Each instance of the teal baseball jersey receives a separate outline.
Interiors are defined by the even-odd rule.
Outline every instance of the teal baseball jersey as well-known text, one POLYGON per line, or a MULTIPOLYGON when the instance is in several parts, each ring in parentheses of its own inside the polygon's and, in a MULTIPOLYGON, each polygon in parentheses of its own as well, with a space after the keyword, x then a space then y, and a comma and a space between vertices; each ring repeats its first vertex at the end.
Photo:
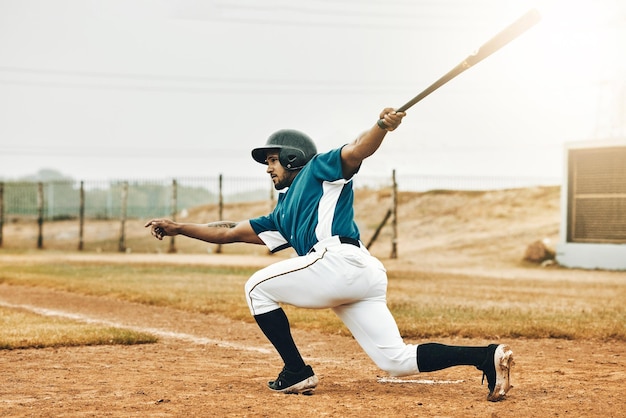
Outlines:
POLYGON ((295 178, 291 186, 280 191, 276 206, 270 214, 250 220, 252 228, 273 253, 292 246, 298 255, 305 255, 318 242, 332 236, 341 236, 356 239, 360 238, 359 230, 354 220, 353 202, 354 198, 352 179, 343 179, 341 159, 341 147, 325 153, 317 154, 305 166, 295 178))

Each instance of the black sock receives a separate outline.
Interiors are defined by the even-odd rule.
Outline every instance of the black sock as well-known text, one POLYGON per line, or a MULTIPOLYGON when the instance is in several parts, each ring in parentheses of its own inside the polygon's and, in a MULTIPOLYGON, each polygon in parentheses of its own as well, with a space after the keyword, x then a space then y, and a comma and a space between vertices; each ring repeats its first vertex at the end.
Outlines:
POLYGON ((288 319, 282 308, 255 316, 254 317, 257 323, 263 332, 276 349, 284 362, 287 369, 294 372, 300 371, 305 365, 304 361, 301 356, 296 346, 290 331, 290 327, 288 319))
POLYGON ((436 343, 427 343, 418 345, 417 350, 417 358, 418 368, 420 372, 427 372, 439 370, 454 366, 463 365, 479 366, 483 363, 488 352, 487 347, 452 346, 436 343))

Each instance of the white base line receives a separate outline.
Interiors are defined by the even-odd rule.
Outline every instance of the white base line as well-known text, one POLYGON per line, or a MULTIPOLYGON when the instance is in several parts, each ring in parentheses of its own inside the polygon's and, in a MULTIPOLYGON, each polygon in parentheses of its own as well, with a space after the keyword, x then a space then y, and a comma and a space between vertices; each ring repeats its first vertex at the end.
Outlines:
MULTIPOLYGON (((157 328, 131 326, 116 322, 98 319, 83 315, 65 311, 42 308, 30 305, 20 304, 13 304, 6 302, 0 300, 0 306, 6 308, 26 310, 44 316, 51 316, 65 318, 82 322, 132 330, 138 332, 148 333, 163 338, 168 338, 180 340, 200 345, 213 345, 225 348, 262 353, 263 354, 271 354, 275 351, 259 347, 255 347, 196 336, 190 334, 173 332, 157 328)), ((464 380, 459 380, 449 381, 445 380, 411 379, 402 379, 391 377, 384 377, 376 379, 378 383, 415 384, 435 385, 436 384, 456 384, 464 382, 464 380)), ((324 362, 328 362, 328 359, 317 359, 324 362)))
POLYGON ((26 310, 44 316, 52 316, 65 318, 87 323, 102 325, 132 330, 138 332, 148 333, 163 338, 169 338, 181 340, 201 345, 215 345, 221 347, 247 351, 257 352, 265 354, 270 354, 274 352, 266 348, 254 347, 196 336, 189 334, 173 332, 157 328, 143 327, 136 327, 115 322, 97 319, 82 315, 64 311, 41 308, 29 305, 18 305, 0 301, 0 306, 8 308, 26 310))
POLYGON ((396 383, 407 384, 405 383, 416 384, 435 385, 438 384, 458 384, 464 382, 464 380, 440 380, 418 379, 402 379, 390 377, 381 377, 383 378, 378 378, 377 383, 396 383))

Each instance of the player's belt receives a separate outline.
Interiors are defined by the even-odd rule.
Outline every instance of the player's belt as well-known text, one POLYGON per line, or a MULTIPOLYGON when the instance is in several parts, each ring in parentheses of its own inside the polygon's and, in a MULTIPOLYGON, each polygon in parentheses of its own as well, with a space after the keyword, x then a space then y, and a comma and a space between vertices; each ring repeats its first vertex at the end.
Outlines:
POLYGON ((309 253, 319 251, 333 245, 342 244, 348 244, 353 245, 360 248, 360 244, 359 240, 353 238, 341 236, 333 236, 323 240, 319 242, 314 246, 310 249, 309 253))
POLYGON ((344 244, 348 244, 360 247, 360 244, 358 240, 348 237, 339 236, 339 241, 344 244))

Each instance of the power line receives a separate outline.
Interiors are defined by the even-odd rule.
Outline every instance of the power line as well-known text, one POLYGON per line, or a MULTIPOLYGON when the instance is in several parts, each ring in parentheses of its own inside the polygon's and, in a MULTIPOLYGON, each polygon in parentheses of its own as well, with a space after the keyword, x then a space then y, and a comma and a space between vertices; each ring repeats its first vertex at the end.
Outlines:
POLYGON ((151 147, 145 148, 119 146, 115 147, 69 146, 46 146, 34 145, 32 146, 0 146, 0 153, 4 156, 24 156, 28 157, 37 156, 78 157, 103 158, 108 159, 131 158, 135 159, 140 158, 168 158, 172 155, 180 155, 184 152, 184 158, 201 158, 206 159, 208 154, 213 158, 218 157, 222 159, 234 157, 232 149, 214 148, 207 149, 197 148, 179 148, 175 149, 167 148, 155 148, 151 147), (120 149, 123 149, 123 154, 120 154, 120 149))
MULTIPOLYGON (((0 86, 57 88, 62 89, 115 91, 133 91, 141 93, 176 93, 201 95, 206 94, 235 94, 250 95, 254 94, 275 95, 350 95, 354 96, 371 95, 388 95, 393 94, 408 95, 422 87, 426 87, 429 82, 421 81, 414 81, 390 84, 385 84, 368 82, 364 82, 361 84, 343 85, 339 82, 333 83, 323 82, 300 85, 294 80, 292 85, 268 85, 262 82, 255 85, 236 84, 207 86, 199 85, 146 85, 85 82, 81 80, 71 81, 41 80, 20 80, 0 79, 0 86)), ((590 87, 590 82, 584 80, 563 82, 558 85, 551 85, 543 87, 543 91, 569 91, 573 88, 590 87)), ((456 86, 453 90, 448 90, 447 95, 462 94, 485 89, 480 85, 465 85, 456 86)), ((498 86, 498 91, 515 90, 515 87, 498 86)))
MULTIPOLYGON (((454 0, 449 7, 441 7, 440 0, 424 2, 403 1, 399 2, 361 1, 310 1, 305 4, 295 4, 289 0, 259 3, 254 1, 240 1, 214 2, 209 13, 199 17, 198 13, 188 12, 189 18, 222 23, 228 22, 241 24, 283 26, 339 28, 360 28, 390 31, 409 31, 440 30, 460 32, 465 28, 479 27, 490 22, 486 14, 477 12, 481 6, 474 1, 470 3, 454 0)), ((484 6, 493 9, 493 2, 483 0, 484 6)))
POLYGON ((314 85, 303 87, 282 87, 258 85, 254 86, 213 86, 209 87, 195 86, 149 86, 95 83, 44 81, 0 80, 0 85, 60 88, 67 89, 86 89, 111 91, 115 90, 122 91, 133 91, 150 93, 163 92, 195 94, 237 94, 298 95, 302 94, 317 95, 340 94, 358 95, 373 94, 406 93, 406 86, 391 88, 377 87, 372 89, 371 84, 365 84, 361 87, 355 86, 347 88, 334 86, 314 85))
MULTIPOLYGON (((338 80, 271 78, 256 78, 209 76, 179 75, 168 75, 90 71, 54 69, 44 69, 21 67, 0 66, 0 72, 4 72, 32 76, 70 77, 81 78, 110 79, 137 81, 144 81, 172 83, 186 83, 207 84, 216 83, 220 85, 227 84, 240 85, 244 88, 261 85, 273 88, 284 86, 292 87, 297 86, 309 86, 316 89, 321 86, 332 87, 348 87, 361 89, 365 86, 370 85, 372 81, 355 81, 354 79, 338 80)), ((393 83, 386 83, 387 87, 393 83)))

